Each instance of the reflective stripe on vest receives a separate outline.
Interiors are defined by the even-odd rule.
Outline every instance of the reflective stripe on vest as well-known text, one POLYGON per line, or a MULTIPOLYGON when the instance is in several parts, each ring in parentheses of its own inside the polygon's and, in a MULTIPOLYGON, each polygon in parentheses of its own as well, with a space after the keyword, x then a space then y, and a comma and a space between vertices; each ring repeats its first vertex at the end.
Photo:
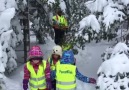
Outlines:
POLYGON ((55 90, 76 90, 76 88, 66 89, 55 88, 57 89, 55 90))
POLYGON ((56 81, 56 86, 57 90, 75 90, 76 88, 76 66, 72 65, 64 64, 59 64, 61 65, 57 65, 56 68, 56 79, 57 83, 56 81))
POLYGON ((75 82, 77 81, 67 82, 66 82, 56 81, 57 84, 65 85, 69 85, 77 83, 75 82))
POLYGON ((63 25, 61 26, 66 26, 67 28, 68 24, 68 23, 65 17, 63 16, 55 15, 57 16, 53 16, 53 20, 61 22, 59 23, 63 25))
POLYGON ((31 83, 29 83, 30 86, 37 89, 38 88, 46 87, 46 83, 39 85, 34 85, 31 83))
POLYGON ((46 88, 46 82, 45 75, 44 71, 46 67, 46 62, 47 61, 43 60, 42 64, 39 65, 39 70, 38 68, 37 74, 35 71, 33 67, 30 62, 27 62, 27 69, 28 69, 30 73, 30 77, 29 81, 30 87, 31 90, 44 89, 46 88))
POLYGON ((45 76, 38 78, 30 78, 31 80, 38 81, 46 79, 45 78, 45 76))

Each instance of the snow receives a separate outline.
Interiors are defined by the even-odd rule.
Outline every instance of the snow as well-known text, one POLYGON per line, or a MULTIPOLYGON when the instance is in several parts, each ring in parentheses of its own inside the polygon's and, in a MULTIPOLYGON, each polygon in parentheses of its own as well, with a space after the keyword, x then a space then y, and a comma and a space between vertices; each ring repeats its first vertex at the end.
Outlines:
POLYGON ((103 16, 104 18, 103 23, 106 25, 106 29, 110 28, 110 25, 114 23, 115 19, 117 21, 120 20, 118 21, 123 21, 124 20, 123 17, 124 15, 125 17, 124 13, 115 8, 111 8, 115 5, 112 4, 107 5, 104 9, 103 16), (110 13, 109 14, 109 12, 110 12, 110 13))
POLYGON ((91 12, 92 13, 99 12, 103 12, 101 13, 103 14, 98 16, 101 17, 101 21, 99 17, 99 20, 100 22, 104 23, 106 29, 107 31, 110 27, 111 29, 110 25, 115 23, 115 21, 119 21, 120 22, 124 21, 125 17, 129 16, 127 15, 126 15, 121 11, 125 9, 123 8, 127 8, 128 3, 129 5, 129 0, 115 0, 117 1, 113 0, 96 0, 94 1, 87 1, 85 4, 85 5, 91 12))
MULTIPOLYGON (((112 45, 112 44, 104 42, 100 43, 97 44, 92 42, 93 43, 87 44, 86 45, 86 46, 85 50, 79 50, 79 54, 75 56, 75 57, 77 61, 77 67, 81 73, 85 75, 93 78, 97 78, 97 72, 98 68, 102 62, 101 57, 101 55, 106 48, 111 45, 112 45)), ((16 71, 13 72, 9 77, 10 78, 7 78, 6 86, 8 87, 8 90, 22 90, 22 86, 23 74, 23 68, 24 64, 23 64, 17 68, 16 71), (13 86, 15 87, 11 87, 11 85, 13 86)), ((46 60, 51 54, 53 46, 55 45, 54 42, 51 38, 49 38, 46 40, 46 44, 42 45, 43 44, 37 44, 36 39, 36 38, 33 34, 30 39, 31 39, 31 46, 34 45, 39 45, 44 53, 44 59, 46 60)), ((77 90, 96 90, 95 87, 95 85, 87 83, 84 83, 80 81, 77 78, 77 90)), ((21 60, 23 60, 22 58, 21 60)))
POLYGON ((88 84, 86 84, 82 82, 77 79, 76 82, 77 80, 77 90, 85 90, 83 89, 88 90, 96 90, 95 87, 95 85, 91 84, 86 83, 88 84))
POLYGON ((128 46, 124 43, 120 42, 114 47, 112 54, 112 55, 116 55, 115 54, 123 52, 128 53, 129 49, 129 47, 126 47, 128 46))
POLYGON ((14 0, 7 0, 6 3, 6 8, 17 8, 16 1, 14 0))
MULTIPOLYGON (((15 48, 19 38, 17 38, 16 33, 12 29, 12 19, 14 19, 14 15, 16 18, 15 13, 16 15, 15 9, 17 9, 16 1, 14 0, 0 0, 0 7, 1 5, 0 12, 0 36, 1 34, 0 39, 0 90, 2 87, 2 90, 7 90, 6 86, 6 82, 4 73, 8 73, 7 72, 9 73, 13 71, 17 66, 17 64, 15 60, 17 59, 17 58, 14 48, 15 48)), ((19 31, 19 36, 20 36, 21 33, 19 31)), ((20 37, 21 39, 19 40, 23 39, 20 37)), ((15 25, 17 25, 16 23, 15 25)), ((21 30, 20 28, 19 30, 21 30)))
POLYGON ((11 35, 15 35, 13 31, 14 30, 9 30, 5 32, 1 35, 1 42, 3 43, 2 46, 3 54, 4 56, 3 57, 5 64, 8 64, 3 66, 7 66, 4 68, 7 68, 9 72, 10 72, 16 68, 17 66, 16 61, 15 61, 17 58, 16 54, 13 48, 16 46, 16 41, 15 43, 16 39, 15 36, 11 37, 13 36, 11 35))
POLYGON ((23 0, 23 4, 26 5, 27 5, 27 1, 25 0, 23 0))
POLYGON ((5 10, 5 0, 0 0, 0 4, 1 8, 0 7, 0 12, 5 10))
POLYGON ((85 4, 85 5, 92 13, 95 12, 102 12, 104 7, 109 3, 105 0, 94 0, 96 1, 92 0, 94 1, 87 1, 85 4))
MULTIPOLYGON (((100 88, 99 90, 104 90, 108 88, 113 88, 110 90, 115 90, 113 87, 117 88, 117 90, 122 90, 120 89, 119 89, 121 84, 126 85, 128 84, 129 80, 128 78, 124 78, 123 80, 117 79, 119 80, 118 82, 114 82, 115 80, 115 78, 118 73, 124 74, 122 73, 127 73, 129 72, 128 67, 129 69, 129 60, 127 56, 123 53, 124 54, 118 54, 116 55, 112 58, 104 62, 101 66, 98 71, 98 73, 101 73, 101 75, 99 76, 97 85, 101 87, 100 88), (114 78, 109 77, 111 76, 115 76, 114 78), (106 75, 105 76, 105 77, 102 76, 106 75)), ((126 89, 127 90, 129 89, 128 87, 125 87, 126 89)))
POLYGON ((55 0, 49 0, 47 1, 48 5, 51 5, 51 7, 54 2, 55 4, 55 0))
POLYGON ((4 31, 9 29, 10 27, 10 20, 14 17, 15 13, 15 8, 11 8, 7 9, 0 14, 0 33, 2 33, 4 31))
POLYGON ((129 4, 129 0, 120 0, 123 4, 127 6, 129 4))
POLYGON ((84 28, 88 27, 89 29, 91 27, 94 31, 99 32, 100 28, 100 25, 96 17, 96 16, 91 14, 91 15, 88 16, 82 19, 79 23, 80 25, 79 30, 80 30, 78 34, 81 34, 84 29, 84 28))
POLYGON ((66 5, 64 1, 65 0, 60 0, 60 5, 59 5, 62 11, 65 12, 66 12, 66 5))
MULTIPOLYGON (((15 31, 17 35, 16 36, 14 32, 13 34, 14 38, 17 38, 12 41, 15 45, 14 41, 15 43, 16 41, 16 45, 19 45, 17 44, 23 40, 23 39, 22 26, 21 28, 20 21, 19 22, 18 17, 16 17, 11 20, 12 21, 11 24, 14 28, 15 27, 16 30, 15 31)), ((14 45, 13 44, 13 46, 14 46, 14 45)))
POLYGON ((127 52, 129 49, 125 44, 120 42, 121 43, 119 43, 113 48, 112 48, 110 52, 112 55, 109 59, 103 62, 99 68, 98 72, 98 76, 97 85, 99 88, 98 90, 103 90, 107 89, 114 90, 122 90, 121 86, 124 86, 125 90, 128 90, 129 88, 127 85, 128 85, 129 81, 127 73, 129 73, 129 69, 128 71, 129 65, 129 59, 127 55, 128 55, 128 52, 127 52))

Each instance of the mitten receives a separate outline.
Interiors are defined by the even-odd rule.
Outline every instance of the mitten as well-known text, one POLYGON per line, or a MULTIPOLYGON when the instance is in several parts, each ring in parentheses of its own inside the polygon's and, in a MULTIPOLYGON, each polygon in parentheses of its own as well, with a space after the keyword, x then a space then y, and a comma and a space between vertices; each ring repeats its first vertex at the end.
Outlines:
POLYGON ((28 89, 28 84, 29 80, 25 79, 23 81, 23 89, 26 90, 28 89))
POLYGON ((89 83, 96 84, 96 80, 93 78, 89 78, 89 83))

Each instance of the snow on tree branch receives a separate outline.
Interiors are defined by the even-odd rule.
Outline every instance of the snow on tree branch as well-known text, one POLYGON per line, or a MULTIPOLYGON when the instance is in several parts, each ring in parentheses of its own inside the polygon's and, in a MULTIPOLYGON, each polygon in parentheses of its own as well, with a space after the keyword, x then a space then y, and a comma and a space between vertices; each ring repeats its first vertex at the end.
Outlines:
POLYGON ((94 1, 87 1, 85 4, 85 5, 92 13, 95 12, 102 12, 104 7, 108 4, 106 0, 98 0, 94 1))
POLYGON ((8 30, 10 27, 10 20, 14 17, 15 13, 15 8, 11 8, 7 9, 1 13, 0 18, 0 33, 4 32, 2 31, 4 30, 8 30))
POLYGON ((126 44, 119 42, 121 43, 119 43, 113 48, 112 48, 111 52, 109 49, 111 55, 112 54, 112 56, 110 56, 108 60, 104 61, 100 67, 97 74, 98 74, 97 89, 98 90, 124 90, 122 89, 127 90, 129 89, 128 83, 129 84, 129 58, 128 59, 129 52, 128 54, 129 49, 126 45, 126 44))
POLYGON ((79 31, 80 29, 79 34, 81 34, 84 29, 84 28, 88 27, 89 29, 91 27, 94 31, 99 32, 100 28, 100 25, 95 15, 90 15, 84 18, 79 22, 80 26, 79 31))
POLYGON ((122 54, 118 54, 116 55, 112 58, 108 60, 103 63, 102 64, 99 69, 98 72, 99 78, 98 76, 97 86, 97 90, 122 90, 124 89, 122 88, 126 88, 124 90, 127 90, 129 89, 128 85, 129 81, 129 68, 128 70, 129 66, 129 60, 127 56, 123 53, 122 54))
POLYGON ((126 47, 128 46, 124 43, 119 42, 114 48, 112 52, 112 55, 114 55, 118 53, 122 53, 123 52, 124 53, 128 53, 129 49, 129 47, 126 47))
POLYGON ((14 10, 17 9, 18 11, 17 3, 20 1, 17 0, 17 2, 16 4, 16 0, 0 0, 0 7, 1 5, 0 12, 0 89, 2 90, 6 90, 6 85, 5 87, 6 82, 4 80, 5 75, 3 74, 6 72, 10 73, 11 72, 17 67, 17 65, 16 61, 17 57, 15 52, 15 48, 17 44, 23 40, 22 32, 19 20, 16 15, 17 12, 14 10), (16 27, 14 26, 17 25, 16 27))
POLYGON ((113 6, 116 6, 114 4, 110 4, 108 5, 104 8, 104 10, 103 14, 104 20, 102 21, 105 25, 107 30, 109 27, 110 29, 110 25, 114 23, 114 21, 121 21, 119 22, 124 21, 124 18, 123 17, 125 16, 123 12, 119 11, 117 8, 113 8, 113 6))
POLYGON ((60 5, 59 5, 62 11, 65 12, 66 12, 66 6, 64 0, 60 0, 60 5))
POLYGON ((47 1, 48 5, 51 5, 51 7, 54 2, 55 4, 55 0, 49 0, 47 1))
POLYGON ((89 1, 85 3, 85 5, 91 12, 92 13, 100 13, 102 14, 98 16, 101 17, 102 15, 102 19, 99 21, 102 22, 105 26, 106 30, 110 29, 112 24, 115 24, 117 20, 118 21, 121 22, 125 20, 128 16, 128 11, 125 11, 126 9, 128 10, 128 8, 127 8, 129 4, 129 0, 98 0, 94 1, 89 1))

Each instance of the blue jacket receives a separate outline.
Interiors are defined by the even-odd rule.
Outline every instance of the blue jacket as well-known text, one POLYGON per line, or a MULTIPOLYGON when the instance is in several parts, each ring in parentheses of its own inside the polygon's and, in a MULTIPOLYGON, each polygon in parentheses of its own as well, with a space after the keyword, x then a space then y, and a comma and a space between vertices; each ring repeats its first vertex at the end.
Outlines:
MULTIPOLYGON (((86 82, 84 83, 89 83, 89 78, 88 77, 81 74, 77 68, 76 70, 76 77, 81 81, 86 82)), ((54 80, 56 76, 56 71, 54 70, 55 71, 51 71, 51 80, 54 80)))

